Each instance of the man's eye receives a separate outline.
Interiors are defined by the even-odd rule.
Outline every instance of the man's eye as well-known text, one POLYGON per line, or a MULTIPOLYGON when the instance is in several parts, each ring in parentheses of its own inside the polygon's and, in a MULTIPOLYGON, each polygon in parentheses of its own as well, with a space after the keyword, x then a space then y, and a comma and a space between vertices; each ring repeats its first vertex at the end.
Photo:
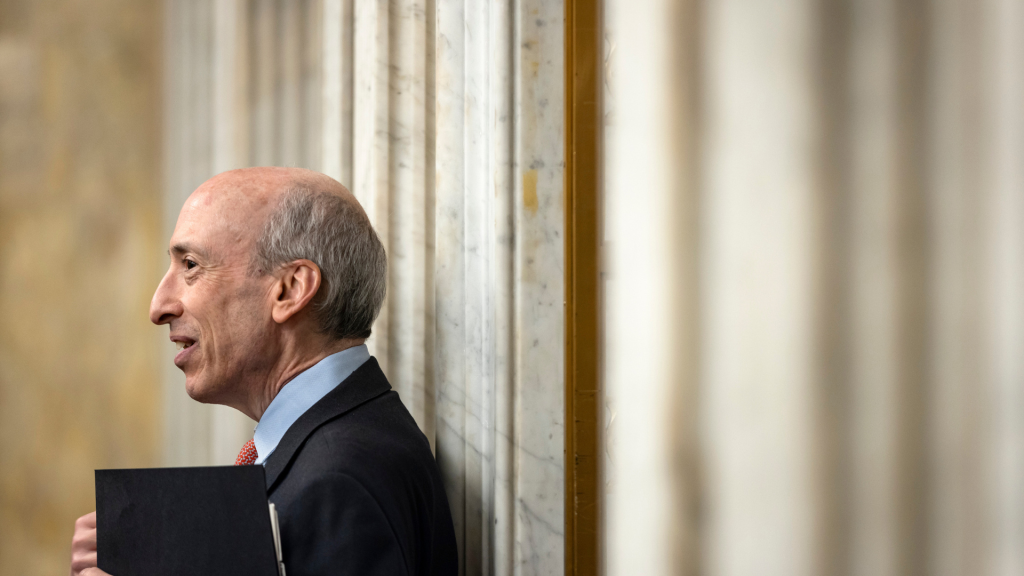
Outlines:
POLYGON ((185 266, 187 270, 190 270, 196 266, 197 266, 197 263, 189 259, 185 259, 184 262, 185 266))

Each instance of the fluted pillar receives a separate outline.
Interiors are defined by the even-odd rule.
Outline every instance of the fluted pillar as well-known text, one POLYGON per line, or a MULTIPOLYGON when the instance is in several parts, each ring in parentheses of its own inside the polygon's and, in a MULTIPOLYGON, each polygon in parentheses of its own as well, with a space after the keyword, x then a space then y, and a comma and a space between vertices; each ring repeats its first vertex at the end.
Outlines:
MULTIPOLYGON (((559 574, 563 567, 563 207, 563 15, 560 1, 334 0, 287 2, 280 0, 219 0, 213 3, 179 0, 168 2, 174 24, 169 29, 170 87, 167 230, 188 193, 209 176, 232 167, 259 164, 294 165, 318 169, 346 184, 364 206, 389 255, 388 294, 368 345, 436 452, 448 488, 464 574, 559 574)), ((170 368, 167 376, 168 422, 192 422, 188 429, 169 426, 167 462, 177 464, 228 463, 254 424, 226 409, 197 406, 185 397, 180 376, 170 368)))
POLYGON ((1020 103, 1024 94, 1024 10, 1014 1, 911 0, 636 3, 609 0, 607 68, 606 274, 607 506, 606 548, 608 573, 743 575, 1015 574, 1021 570, 1024 416, 1024 363, 1019 352, 1024 332, 1024 117, 1020 103))
POLYGON ((467 574, 554 574, 562 571, 563 476, 562 323, 562 205, 561 5, 549 2, 528 3, 439 1, 437 7, 436 275, 438 412, 437 455, 445 475, 467 574))

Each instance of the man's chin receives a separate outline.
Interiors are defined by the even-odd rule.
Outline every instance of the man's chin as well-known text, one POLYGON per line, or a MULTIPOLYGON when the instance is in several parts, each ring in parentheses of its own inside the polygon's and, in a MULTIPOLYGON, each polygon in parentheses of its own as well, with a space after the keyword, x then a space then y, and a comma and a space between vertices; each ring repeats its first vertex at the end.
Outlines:
POLYGON ((214 391, 205 383, 196 378, 186 375, 186 392, 190 398, 198 402, 207 404, 216 403, 214 391))

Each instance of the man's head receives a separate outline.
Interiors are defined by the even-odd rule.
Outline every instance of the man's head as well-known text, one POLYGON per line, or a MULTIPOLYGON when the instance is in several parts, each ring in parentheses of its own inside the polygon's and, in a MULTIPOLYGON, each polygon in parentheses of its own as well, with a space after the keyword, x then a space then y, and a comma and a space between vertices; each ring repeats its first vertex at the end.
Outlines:
POLYGON ((325 175, 305 170, 285 168, 249 168, 222 173, 204 183, 186 200, 170 242, 171 265, 152 298, 150 317, 155 324, 169 324, 171 340, 184 347, 173 361, 185 373, 187 392, 196 400, 233 406, 257 418, 270 400, 265 397, 252 408, 252 394, 276 394, 275 386, 324 355, 359 342, 367 338, 385 295, 386 262, 383 248, 358 202, 343 186, 325 175))

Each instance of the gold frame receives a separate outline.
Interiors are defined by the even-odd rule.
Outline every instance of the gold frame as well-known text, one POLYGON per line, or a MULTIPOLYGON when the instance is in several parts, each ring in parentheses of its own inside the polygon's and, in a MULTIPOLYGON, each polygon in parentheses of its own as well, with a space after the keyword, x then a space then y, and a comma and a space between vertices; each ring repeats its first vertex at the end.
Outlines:
POLYGON ((599 0, 565 0, 565 95, 566 99, 565 156, 565 490, 565 576, 597 576, 600 564, 600 461, 599 457, 600 339, 599 285, 601 148, 603 115, 601 98, 602 26, 599 0))

